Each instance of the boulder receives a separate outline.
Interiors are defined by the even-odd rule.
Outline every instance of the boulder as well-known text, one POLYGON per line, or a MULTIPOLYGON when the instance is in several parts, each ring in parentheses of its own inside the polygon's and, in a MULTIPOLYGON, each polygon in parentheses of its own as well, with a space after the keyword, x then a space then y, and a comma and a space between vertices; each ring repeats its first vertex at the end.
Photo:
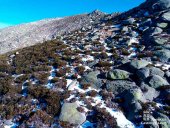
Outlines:
POLYGON ((163 13, 161 17, 163 21, 167 21, 170 22, 170 11, 169 11, 165 13, 163 13))
POLYGON ((159 75, 161 77, 165 76, 164 75, 164 71, 163 71, 159 68, 153 67, 151 67, 149 68, 150 72, 150 76, 155 75, 159 75))
POLYGON ((148 61, 144 60, 132 60, 129 64, 129 66, 133 69, 140 69, 145 67, 150 63, 148 61))
POLYGON ((91 72, 86 75, 83 76, 80 82, 80 85, 86 84, 90 84, 93 88, 98 89, 102 86, 102 82, 101 79, 98 78, 98 76, 100 73, 100 71, 93 71, 95 72, 91 72))
POLYGON ((168 25, 168 23, 157 23, 157 27, 164 28, 166 28, 168 25))
POLYGON ((160 28, 158 27, 151 27, 147 29, 144 33, 147 37, 149 35, 152 36, 158 34, 160 34, 164 31, 160 28))
POLYGON ((159 96, 160 93, 153 88, 147 85, 148 84, 141 83, 141 86, 140 87, 143 92, 144 96, 145 96, 146 100, 151 101, 152 101, 159 96))
POLYGON ((125 25, 130 25, 134 23, 135 21, 135 19, 134 18, 130 18, 128 19, 123 21, 122 24, 125 25))
POLYGON ((122 70, 118 69, 114 69, 114 70, 108 72, 106 75, 107 78, 112 80, 121 79, 128 79, 130 74, 129 72, 122 70))
POLYGON ((136 73, 139 79, 141 80, 145 80, 150 74, 149 68, 145 68, 147 67, 139 69, 136 73))
POLYGON ((72 103, 65 103, 63 104, 59 118, 60 121, 65 121, 70 123, 73 124, 79 125, 86 121, 86 117, 85 113, 82 113, 77 110, 77 109, 79 106, 80 105, 76 102, 72 103))
POLYGON ((137 113, 141 110, 142 110, 142 106, 141 106, 140 102, 144 102, 142 103, 146 102, 146 100, 140 88, 134 88, 124 91, 124 93, 122 95, 125 101, 123 104, 124 108, 125 107, 127 111, 127 117, 128 119, 133 121, 135 118, 139 118, 136 116, 140 114, 137 113))
POLYGON ((160 50, 154 51, 154 53, 158 58, 159 56, 159 59, 163 62, 169 62, 170 60, 170 50, 166 49, 164 49, 160 50))
POLYGON ((169 83, 164 79, 158 75, 155 75, 151 76, 151 77, 148 82, 150 86, 156 89, 157 88, 161 86, 169 85, 169 83))
POLYGON ((126 90, 128 90, 132 88, 136 87, 136 86, 135 82, 133 82, 125 80, 115 80, 113 81, 108 81, 106 82, 106 86, 107 90, 109 90, 113 92, 113 93, 117 95, 118 94, 120 94, 126 90))
POLYGON ((156 45, 162 45, 166 43, 167 41, 168 43, 168 39, 167 38, 163 38, 159 36, 152 36, 150 39, 151 42, 156 45))

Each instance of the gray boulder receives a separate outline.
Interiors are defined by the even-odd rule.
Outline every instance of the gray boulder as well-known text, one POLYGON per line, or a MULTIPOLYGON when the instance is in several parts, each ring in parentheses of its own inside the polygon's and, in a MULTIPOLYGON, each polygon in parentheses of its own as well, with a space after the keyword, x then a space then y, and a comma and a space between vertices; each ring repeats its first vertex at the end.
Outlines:
POLYGON ((86 121, 86 118, 85 113, 82 113, 77 110, 77 109, 79 106, 77 102, 73 102, 75 103, 64 103, 62 107, 59 119, 60 121, 64 121, 68 122, 72 124, 76 124, 79 125, 86 121))
POLYGON ((146 36, 150 35, 151 36, 162 33, 163 31, 161 28, 157 27, 151 27, 147 29, 144 33, 146 36))
POLYGON ((134 23, 135 21, 135 19, 134 18, 130 18, 122 22, 123 25, 130 25, 134 23))
POLYGON ((157 23, 157 26, 161 28, 166 28, 168 25, 168 23, 157 23))
POLYGON ((170 71, 166 71, 165 76, 166 74, 166 77, 170 78, 170 71))
POLYGON ((135 116, 137 116, 139 111, 142 110, 142 107, 140 103, 141 102, 145 103, 146 101, 146 100, 140 88, 135 88, 127 90, 122 94, 125 101, 124 106, 127 110, 127 118, 130 120, 134 120, 135 118, 139 118, 135 116))
POLYGON ((160 50, 154 51, 154 53, 158 58, 159 56, 159 59, 163 62, 169 62, 170 60, 170 50, 164 49, 162 50, 160 50))
POLYGON ((149 68, 145 68, 147 67, 139 69, 136 73, 139 79, 141 80, 145 80, 150 74, 149 68))
POLYGON ((153 75, 153 77, 152 75, 148 82, 151 87, 156 88, 160 87, 161 86, 169 85, 169 84, 166 80, 161 77, 157 75, 153 75))
POLYGON ((160 93, 153 88, 149 86, 146 84, 142 83, 140 87, 143 92, 144 96, 145 96, 146 100, 151 101, 152 101, 159 96, 160 93))
POLYGON ((132 60, 129 64, 130 67, 134 69, 138 69, 146 67, 149 63, 148 61, 144 60, 132 60))
POLYGON ((100 73, 100 71, 93 71, 95 72, 91 72, 86 75, 83 76, 81 81, 80 82, 81 85, 85 84, 89 84, 94 88, 98 89, 102 86, 102 82, 101 79, 98 78, 98 76, 100 73))
POLYGON ((162 77, 164 76, 164 70, 163 72, 160 68, 152 67, 151 67, 149 68, 150 72, 150 76, 154 75, 158 75, 162 77))
POLYGON ((122 70, 118 69, 114 69, 114 70, 108 72, 106 75, 107 78, 112 80, 121 79, 128 79, 130 74, 129 72, 122 70))
POLYGON ((161 15, 162 20, 170 22, 170 11, 167 12, 162 14, 162 17, 161 15))
POLYGON ((106 86, 107 90, 109 90, 113 92, 113 93, 117 95, 118 94, 120 94, 126 90, 128 90, 132 88, 136 87, 136 86, 135 82, 131 82, 126 80, 115 80, 113 81, 108 81, 106 82, 106 86))
POLYGON ((151 42, 156 45, 162 45, 166 43, 167 41, 168 43, 168 39, 167 38, 163 38, 159 36, 152 36, 150 39, 151 42))

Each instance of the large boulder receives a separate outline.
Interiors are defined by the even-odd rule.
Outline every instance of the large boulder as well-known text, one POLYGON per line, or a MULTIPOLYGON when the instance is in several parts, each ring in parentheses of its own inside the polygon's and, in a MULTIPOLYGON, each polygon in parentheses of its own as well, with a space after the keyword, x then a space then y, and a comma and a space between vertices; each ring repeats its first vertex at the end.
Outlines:
POLYGON ((79 125, 86 121, 86 117, 85 113, 82 113, 77 110, 77 109, 79 106, 80 105, 76 102, 72 103, 65 103, 63 104, 59 118, 60 121, 70 122, 68 123, 79 125))
POLYGON ((160 87, 161 86, 169 85, 169 82, 168 84, 167 80, 164 79, 158 75, 155 75, 151 76, 151 77, 148 82, 151 87, 156 88, 160 87))
POLYGON ((125 80, 116 80, 112 81, 108 81, 106 82, 106 86, 107 90, 112 91, 115 95, 120 94, 126 90, 128 90, 132 88, 136 87, 136 86, 135 82, 133 82, 125 80))
POLYGON ((128 79, 130 74, 129 72, 122 70, 118 69, 114 69, 114 70, 108 72, 106 75, 107 78, 112 80, 121 79, 128 79))
POLYGON ((150 63, 148 61, 144 60, 132 60, 129 64, 129 66, 133 69, 140 69, 145 67, 150 63))
POLYGON ((95 71, 91 72, 83 76, 82 77, 81 82, 80 80, 80 85, 89 84, 93 87, 93 88, 98 89, 102 86, 102 82, 101 79, 98 78, 98 76, 100 73, 100 71, 95 71))

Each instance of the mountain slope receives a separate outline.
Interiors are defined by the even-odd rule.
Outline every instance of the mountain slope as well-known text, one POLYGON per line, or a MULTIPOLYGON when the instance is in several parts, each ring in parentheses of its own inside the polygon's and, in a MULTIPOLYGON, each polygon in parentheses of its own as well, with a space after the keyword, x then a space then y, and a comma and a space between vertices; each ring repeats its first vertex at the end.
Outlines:
POLYGON ((161 127, 166 128, 170 128, 170 121, 169 117, 170 113, 170 49, 169 45, 170 37, 170 15, 169 0, 148 0, 139 6, 127 12, 121 14, 113 18, 111 15, 107 15, 89 27, 87 27, 63 34, 57 39, 46 41, 43 43, 17 50, 0 56, 0 104, 1 122, 0 126, 9 127, 17 127, 22 128, 26 127, 45 128, 101 128, 143 128, 152 127, 157 128, 161 127))
POLYGON ((50 40, 57 36, 62 34, 67 33, 74 30, 81 29, 82 27, 86 27, 91 25, 95 20, 101 20, 99 19, 105 15, 105 14, 98 11, 95 11, 90 14, 86 14, 69 17, 61 18, 47 19, 35 22, 19 25, 12 27, 10 27, 3 29, 0 30, 0 54, 5 53, 9 51, 18 49, 26 47, 31 46, 37 43, 41 43, 46 40, 50 40))

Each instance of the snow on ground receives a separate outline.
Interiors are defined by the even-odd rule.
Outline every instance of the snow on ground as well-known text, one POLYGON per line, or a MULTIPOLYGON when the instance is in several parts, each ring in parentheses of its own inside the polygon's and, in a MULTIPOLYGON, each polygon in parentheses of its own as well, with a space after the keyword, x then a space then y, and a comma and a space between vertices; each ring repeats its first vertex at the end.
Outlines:
POLYGON ((162 68, 162 70, 169 70, 170 68, 170 64, 164 64, 158 63, 154 65, 157 67, 162 68))
POLYGON ((86 55, 86 56, 82 58, 82 61, 86 62, 87 61, 93 61, 94 59, 94 57, 89 55, 86 55))

